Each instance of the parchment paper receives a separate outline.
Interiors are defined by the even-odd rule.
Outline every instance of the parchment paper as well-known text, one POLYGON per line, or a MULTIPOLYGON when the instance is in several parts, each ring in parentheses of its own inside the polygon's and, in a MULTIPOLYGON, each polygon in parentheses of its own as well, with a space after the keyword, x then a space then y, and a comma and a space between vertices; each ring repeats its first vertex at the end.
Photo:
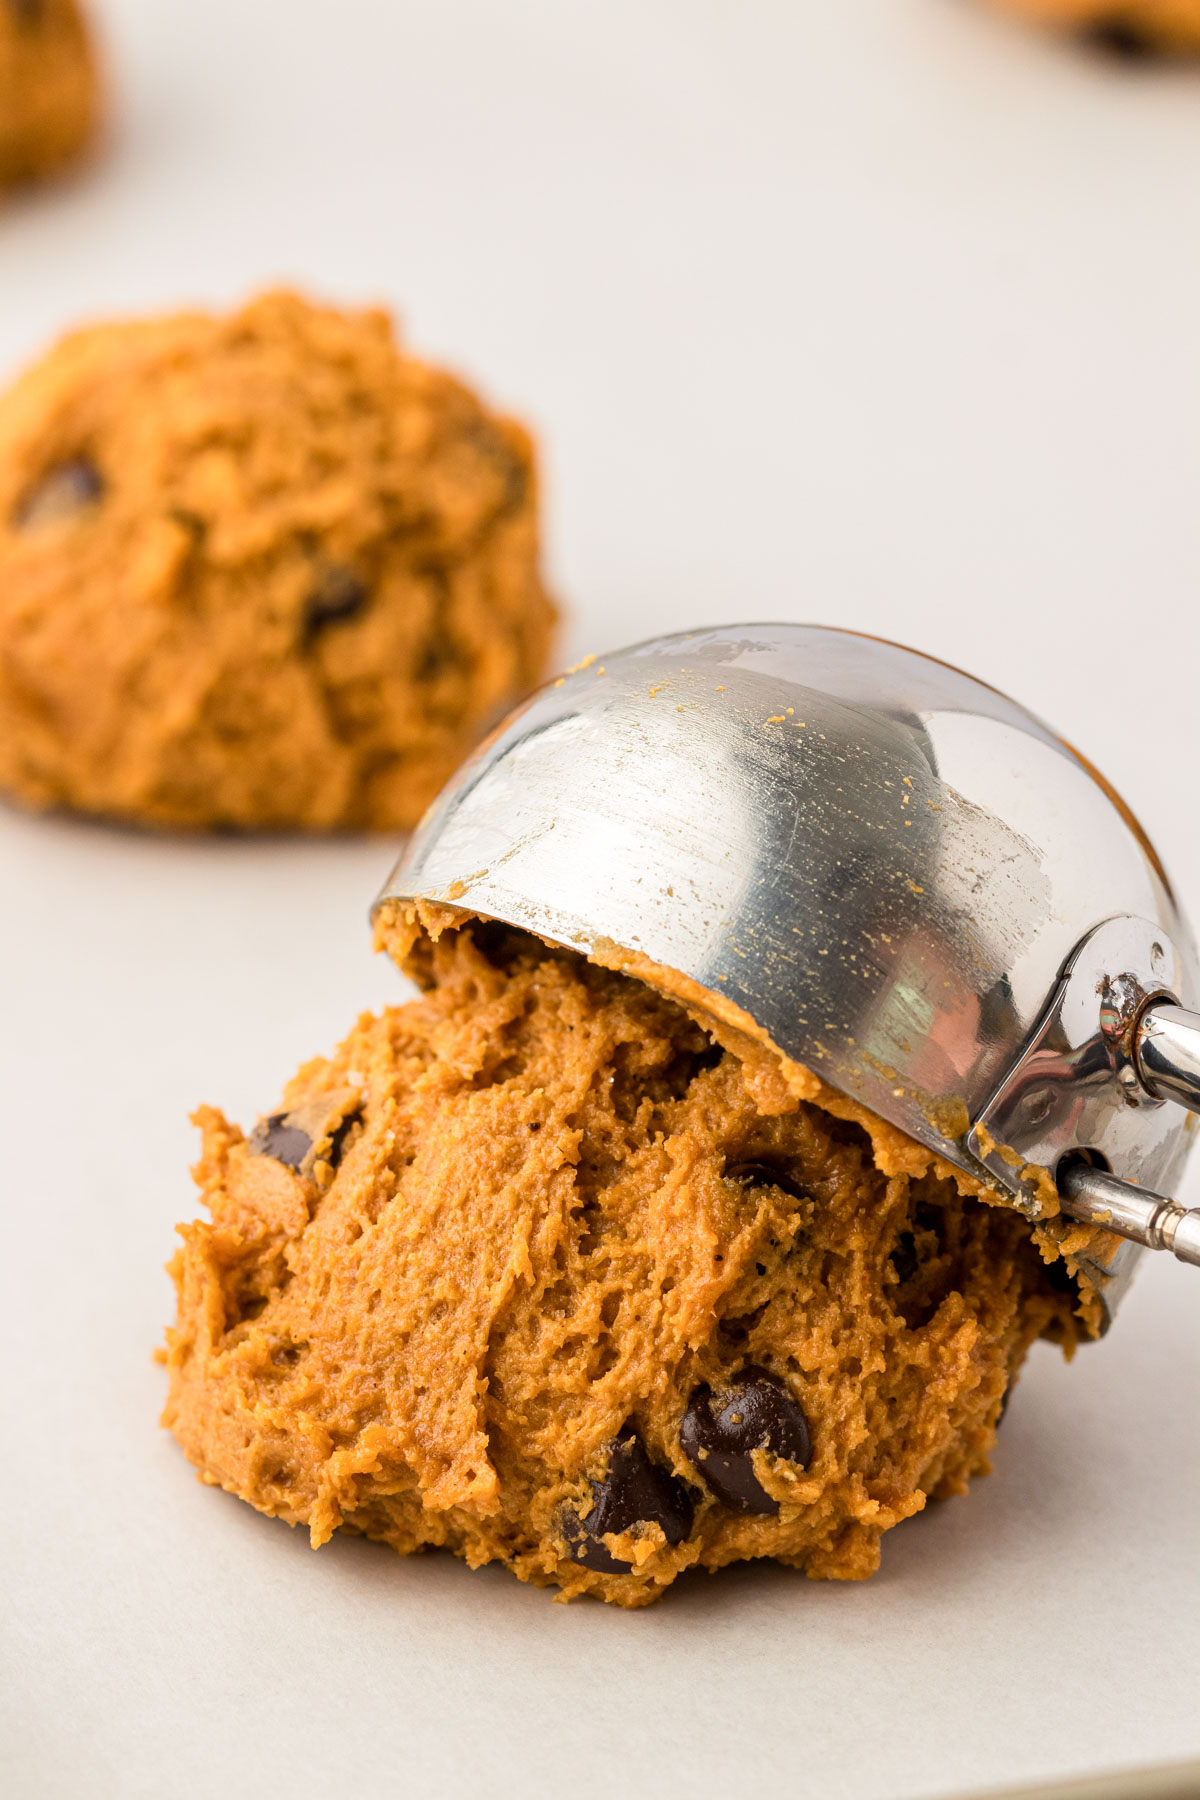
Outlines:
MULTIPOLYGON (((110 0, 105 10, 121 101, 110 154, 82 178, 0 212, 0 360, 6 371, 81 314, 234 298, 268 278, 291 277, 336 298, 396 301, 418 347, 453 361, 544 434, 554 576, 575 614, 564 655, 738 615, 819 619, 902 638, 984 674, 1044 712, 1105 769, 1142 815, 1193 907, 1200 907, 1194 780, 1200 553, 1200 71, 1127 70, 1063 48, 959 0, 206 0, 110 0)), ((910 1800, 1200 1754, 1195 1674, 1200 1643, 1200 1276, 1162 1258, 1146 1268, 1112 1336, 1068 1367, 1042 1346, 1011 1404, 993 1478, 890 1535, 877 1581, 834 1587, 762 1567, 686 1582, 649 1614, 556 1604, 501 1573, 339 1541, 312 1556, 303 1537, 198 1484, 156 1422, 163 1380, 149 1358, 168 1313, 172 1225, 191 1214, 189 1108, 210 1099, 249 1124, 302 1058, 329 1048, 362 1008, 400 995, 399 977, 369 956, 364 912, 396 846, 178 841, 0 813, 3 1543, 0 1565, 0 1738, 11 1796, 515 1796, 814 1795, 823 1800, 910 1800)))

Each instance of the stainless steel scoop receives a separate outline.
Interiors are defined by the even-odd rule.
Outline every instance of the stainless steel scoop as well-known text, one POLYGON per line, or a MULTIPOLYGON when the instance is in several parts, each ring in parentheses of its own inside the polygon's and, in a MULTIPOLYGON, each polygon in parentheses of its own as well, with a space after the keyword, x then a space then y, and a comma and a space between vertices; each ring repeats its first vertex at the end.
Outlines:
POLYGON ((1200 981, 1192 935, 1157 854, 1128 808, 1087 762, 1021 706, 951 666, 891 643, 831 628, 782 624, 737 626, 665 637, 589 661, 529 699, 462 767, 421 825, 380 896, 440 901, 502 920, 583 952, 609 939, 739 1006, 786 1053, 1038 1219, 1056 1187, 1068 1217, 1103 1224, 1122 1239, 1108 1263, 1080 1258, 1111 1316, 1144 1244, 1200 1265, 1200 1216, 1159 1195, 1179 1179, 1200 1105, 1200 981))

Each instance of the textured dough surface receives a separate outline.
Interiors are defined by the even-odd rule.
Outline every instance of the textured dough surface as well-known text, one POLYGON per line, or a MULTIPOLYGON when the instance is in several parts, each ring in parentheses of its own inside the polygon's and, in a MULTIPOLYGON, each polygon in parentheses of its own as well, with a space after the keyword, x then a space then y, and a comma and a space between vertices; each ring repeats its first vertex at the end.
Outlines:
POLYGON ((386 313, 336 311, 279 291, 220 318, 197 312, 86 328, 66 338, 0 399, 0 784, 34 807, 65 806, 162 826, 303 829, 409 828, 477 738, 543 675, 555 613, 540 580, 532 441, 517 423, 489 412, 463 384, 398 349, 386 313))
POLYGON ((1200 50, 1200 0, 999 0, 1007 9, 1046 24, 1091 36, 1101 46, 1129 56, 1159 52, 1189 54, 1200 50))
POLYGON ((54 172, 77 157, 94 137, 100 114, 100 88, 97 64, 86 21, 77 0, 0 0, 0 187, 54 172))
POLYGON ((197 1180, 212 1220, 180 1227, 177 1324, 168 1334, 168 1424, 203 1478, 310 1532, 316 1546, 341 1526, 409 1551, 445 1545, 476 1565, 499 1558, 524 1579, 635 1606, 655 1598, 684 1568, 773 1555, 817 1577, 864 1578, 877 1567, 881 1534, 935 1497, 961 1493, 986 1468, 1004 1396, 1033 1338, 1045 1332, 1072 1346, 1078 1329, 1070 1283, 1056 1280, 1017 1213, 976 1200, 908 1138, 819 1088, 800 1099, 773 1054, 632 979, 493 924, 418 930, 392 911, 380 933, 426 988, 422 999, 360 1020, 334 1057, 305 1064, 284 1094, 286 1119, 244 1134, 206 1107, 197 1180), (757 1450, 753 1472, 775 1516, 739 1513, 714 1497, 681 1447, 681 1426, 697 1391, 720 1389, 750 1367, 768 1371, 809 1424, 813 1454, 803 1469, 757 1450), (634 1429, 654 1470, 689 1496, 691 1527, 673 1545, 653 1519, 602 1540, 616 1574, 581 1566, 571 1552, 624 1430, 634 1429))

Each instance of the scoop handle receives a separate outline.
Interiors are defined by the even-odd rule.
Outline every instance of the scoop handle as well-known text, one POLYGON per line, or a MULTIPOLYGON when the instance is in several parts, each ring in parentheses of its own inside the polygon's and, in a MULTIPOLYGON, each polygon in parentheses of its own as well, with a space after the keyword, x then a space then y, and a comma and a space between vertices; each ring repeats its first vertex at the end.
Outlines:
POLYGON ((1180 1261, 1200 1267, 1200 1209, 1185 1209, 1173 1200, 1144 1189, 1079 1161, 1059 1172, 1058 1185, 1065 1215, 1079 1222, 1097 1225, 1153 1250, 1170 1250, 1180 1261))
POLYGON ((1194 1112, 1200 1112, 1200 1015, 1170 1002, 1151 1002, 1141 1013, 1134 1032, 1134 1066, 1142 1086, 1156 1099, 1176 1101, 1194 1112))

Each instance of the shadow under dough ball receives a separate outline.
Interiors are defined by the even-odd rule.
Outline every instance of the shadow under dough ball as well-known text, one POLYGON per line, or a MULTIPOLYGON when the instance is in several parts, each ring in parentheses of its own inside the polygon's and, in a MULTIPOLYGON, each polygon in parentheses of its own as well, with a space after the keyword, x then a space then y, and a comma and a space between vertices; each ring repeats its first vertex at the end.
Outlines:
POLYGON ((519 423, 490 411, 465 385, 398 348, 386 313, 325 308, 289 292, 271 292, 224 317, 197 312, 96 325, 68 336, 0 398, 0 785, 34 808, 65 807, 163 827, 326 830, 410 828, 468 750, 545 672, 556 614, 541 580, 533 444, 519 423))
POLYGON ((384 903, 377 937, 424 991, 414 1003, 362 1018, 331 1058, 306 1064, 248 1136, 212 1108, 199 1112, 204 1148, 195 1172, 211 1220, 187 1223, 173 1267, 179 1310, 168 1340, 167 1424, 202 1477, 325 1542, 336 1530, 367 1535, 405 1553, 443 1546, 477 1565, 499 1560, 525 1580, 636 1607, 654 1599, 686 1569, 775 1556, 814 1576, 856 1580, 874 1572, 886 1530, 985 1471, 1005 1391, 1037 1335, 1071 1344, 1089 1328, 1079 1296, 1051 1279, 1055 1247, 1013 1209, 982 1203, 969 1181, 792 1062, 668 993, 522 933, 443 908, 384 903))
POLYGON ((102 111, 101 78, 87 18, 78 0, 0 0, 0 188, 50 174, 77 159, 95 139, 102 111))
POLYGON ((1077 36, 1086 45, 1118 62, 1141 63, 1174 55, 1190 56, 1200 53, 1200 0, 996 0, 1004 9, 1077 36))

